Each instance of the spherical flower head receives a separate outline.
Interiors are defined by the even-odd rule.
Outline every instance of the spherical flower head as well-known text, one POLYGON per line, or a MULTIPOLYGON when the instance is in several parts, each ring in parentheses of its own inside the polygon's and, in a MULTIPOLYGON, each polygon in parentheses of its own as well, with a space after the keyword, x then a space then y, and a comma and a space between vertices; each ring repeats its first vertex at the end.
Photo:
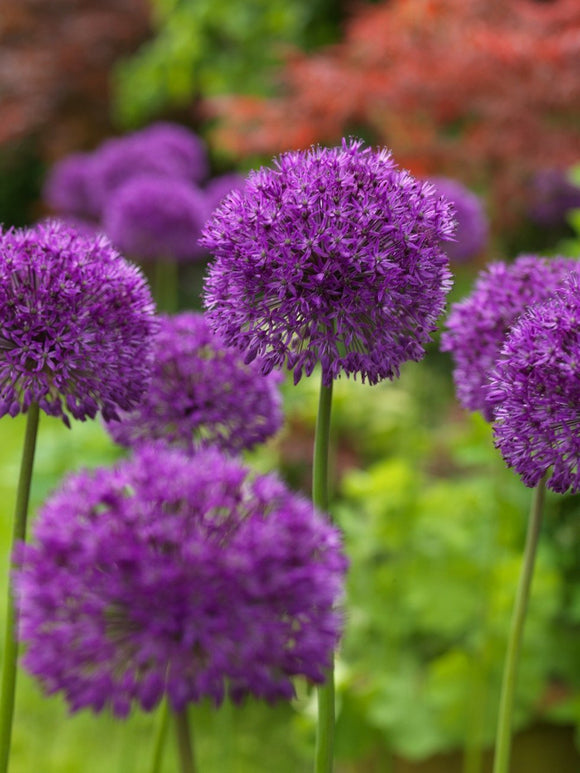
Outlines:
POLYGON ((546 486, 559 493, 580 491, 580 284, 578 274, 572 274, 551 299, 542 304, 530 307, 510 331, 490 380, 488 392, 495 407, 494 435, 496 444, 508 465, 516 470, 526 485, 533 487, 550 471, 546 486))
POLYGON ((150 370, 152 341, 155 324, 153 305, 148 287, 139 270, 125 261, 104 237, 86 238, 65 224, 54 221, 28 229, 0 231, 0 416, 25 412, 34 401, 48 414, 60 417, 69 425, 68 413, 77 419, 93 418, 100 409, 105 418, 115 418, 118 409, 129 410, 138 402, 146 388, 150 370))
MULTIPOLYGON (((201 171, 195 174, 191 163, 187 162, 186 151, 168 137, 166 130, 151 127, 147 130, 107 140, 95 153, 93 169, 94 171, 92 193, 94 205, 98 212, 102 213, 112 194, 120 187, 136 176, 145 175, 154 175, 175 181, 180 180, 191 183, 199 177, 201 171)), ((191 135, 192 146, 199 150, 199 142, 195 135, 191 135)))
POLYGON ((207 149, 202 139, 192 131, 181 125, 169 122, 159 121, 131 135, 138 140, 149 144, 151 148, 172 158, 179 164, 183 175, 191 182, 200 183, 206 178, 209 172, 209 163, 207 149))
POLYGON ((278 374, 261 375, 257 361, 246 365, 239 351, 226 346, 218 335, 211 331, 203 315, 185 312, 174 316, 163 316, 155 339, 153 372, 148 391, 137 408, 106 425, 114 440, 123 445, 134 446, 148 439, 158 439, 191 453, 205 446, 215 446, 226 452, 237 453, 263 442, 279 429, 283 420, 278 374))
POLYGON ((490 372, 497 360, 509 329, 529 305, 546 300, 563 282, 569 271, 578 271, 578 264, 575 260, 558 257, 547 258, 531 255, 521 255, 511 265, 500 262, 490 264, 480 273, 473 291, 468 297, 453 305, 446 323, 447 330, 441 336, 441 350, 451 352, 454 362, 454 379, 458 398, 463 407, 470 410, 480 410, 488 421, 493 421, 494 407, 492 399, 486 389, 490 372))
POLYGON ((455 218, 457 222, 457 228, 455 240, 446 244, 444 248, 451 261, 457 263, 467 262, 477 256, 484 248, 488 239, 488 221, 479 197, 456 180, 442 177, 430 179, 438 193, 451 201, 455 209, 455 218))
POLYGON ((563 225, 566 215, 571 209, 580 208, 580 188, 571 181, 563 170, 557 169, 544 169, 537 173, 531 181, 530 188, 529 214, 532 220, 542 226, 553 227, 563 225))
POLYGON ((450 238, 454 227, 450 204, 436 195, 432 186, 398 170, 387 150, 372 151, 356 139, 333 148, 316 147, 306 152, 291 152, 281 155, 272 166, 250 174, 243 189, 229 195, 207 223, 202 242, 215 256, 205 286, 205 301, 211 322, 228 343, 246 351, 247 361, 262 355, 264 370, 285 365, 293 371, 295 383, 320 363, 325 386, 342 373, 358 375, 372 383, 397 376, 402 362, 421 359, 451 284, 447 258, 440 246, 440 240, 450 238))
POLYGON ((89 153, 74 153, 55 163, 49 172, 44 186, 43 197, 47 204, 57 213, 90 220, 98 215, 93 201, 92 188, 93 155, 89 153))
POLYGON ((207 182, 204 191, 208 208, 208 214, 212 212, 222 201, 228 194, 235 190, 241 190, 245 184, 245 178, 241 175, 234 173, 228 173, 213 178, 207 182))
POLYGON ((120 187, 110 196, 103 215, 103 227, 108 236, 121 251, 130 256, 143 261, 162 259, 185 261, 200 258, 204 253, 198 242, 209 211, 204 195, 190 183, 153 175, 142 175, 133 178, 120 187))
POLYGON ((227 692, 235 701, 249 695, 269 700, 293 697, 292 677, 300 675, 320 684, 340 635, 341 615, 335 606, 341 597, 346 564, 338 531, 306 500, 290 492, 274 476, 250 477, 247 468, 211 449, 191 458, 171 448, 144 446, 115 468, 72 474, 43 507, 35 525, 34 545, 20 545, 15 582, 20 621, 20 637, 26 644, 24 666, 40 680, 47 693, 62 692, 73 711, 87 706, 98 712, 108 705, 116 715, 127 715, 133 703, 151 711, 165 695, 175 711, 209 696, 219 704, 227 692))

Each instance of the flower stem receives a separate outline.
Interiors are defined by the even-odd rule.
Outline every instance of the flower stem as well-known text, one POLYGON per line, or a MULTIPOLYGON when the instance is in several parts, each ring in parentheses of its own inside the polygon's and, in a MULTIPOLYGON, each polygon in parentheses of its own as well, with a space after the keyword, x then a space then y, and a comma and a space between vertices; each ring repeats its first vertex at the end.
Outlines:
POLYGON ((187 709, 174 713, 180 763, 180 769, 181 773, 196 773, 196 767, 194 759, 192 739, 188 717, 187 709))
POLYGON ((168 702, 165 698, 161 704, 157 718, 157 728, 152 763, 150 773, 160 773, 162 765, 163 753, 168 726, 169 712, 168 702))
MULTIPOLYGON (((332 398, 332 383, 328 388, 321 382, 314 444, 312 497, 314 506, 322 512, 328 512, 328 467, 330 422, 332 398)), ((315 773, 331 773, 333 768, 334 734, 335 713, 334 666, 332 661, 327 671, 325 683, 318 688, 318 719, 315 761, 315 773)))
MULTIPOLYGON (((11 577, 8 578, 8 591, 0 702, 0 771, 4 773, 8 770, 15 699, 18 646, 17 634, 18 618, 14 598, 11 577)), ((28 410, 13 524, 13 534, 11 550, 12 555, 15 545, 26 538, 26 524, 39 418, 39 407, 37 403, 32 403, 28 410)))
POLYGON ((529 597, 542 519, 545 490, 545 476, 535 489, 527 530, 526 542, 509 634, 502 686, 496 740, 493 773, 509 773, 513 710, 519 657, 528 601, 529 597))
POLYGON ((170 314, 178 311, 178 286, 179 282, 178 273, 178 265, 175 261, 168 258, 164 260, 160 259, 155 263, 154 286, 154 294, 156 303, 159 311, 170 314))

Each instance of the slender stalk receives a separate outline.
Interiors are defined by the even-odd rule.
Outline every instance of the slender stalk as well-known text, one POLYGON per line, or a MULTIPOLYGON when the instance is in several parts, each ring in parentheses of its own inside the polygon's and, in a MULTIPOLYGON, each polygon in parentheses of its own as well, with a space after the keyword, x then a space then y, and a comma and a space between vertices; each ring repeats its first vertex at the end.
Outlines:
MULTIPOLYGON (((8 770, 15 699, 18 646, 17 634, 18 618, 13 594, 12 581, 9 577, 5 631, 0 702, 0 771, 4 773, 8 770)), ((28 410, 13 524, 13 533, 11 555, 17 542, 25 540, 28 508, 39 418, 39 404, 33 403, 28 410)))
POLYGON ((175 313, 178 309, 178 264, 170 258, 158 259, 155 264, 154 285, 154 295, 159 311, 167 313, 175 313))
MULTIPOLYGON (((321 382, 314 444, 312 497, 314 506, 325 513, 328 509, 328 467, 330 424, 332 397, 332 384, 328 388, 321 382)), ((334 739, 335 709, 334 666, 332 661, 326 675, 326 681, 318 690, 318 718, 315 760, 315 773, 331 773, 333 769, 334 739)))
POLYGON ((541 526, 545 493, 545 476, 535 489, 528 525, 523 560, 512 617, 505 660, 496 739, 493 773, 509 773, 513 711, 519 656, 537 548, 541 526))
POLYGON ((181 773, 196 773, 196 767, 194 759, 192 739, 188 718, 187 709, 182 710, 184 711, 174 713, 181 773))
POLYGON ((157 718, 157 726, 155 742, 152 763, 150 773, 160 773, 162 765, 164 747, 167 733, 169 716, 169 709, 167 700, 163 700, 160 707, 157 718))

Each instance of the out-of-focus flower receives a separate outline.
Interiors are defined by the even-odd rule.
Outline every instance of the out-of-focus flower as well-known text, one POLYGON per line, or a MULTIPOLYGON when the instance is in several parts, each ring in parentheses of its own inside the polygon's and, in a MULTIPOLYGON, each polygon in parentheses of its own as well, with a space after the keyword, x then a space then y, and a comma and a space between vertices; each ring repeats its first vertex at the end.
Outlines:
POLYGON ((23 663, 49 693, 63 692, 72 710, 89 707, 98 712, 108 705, 117 716, 127 715, 133 703, 151 711, 165 695, 175 711, 208 696, 219 704, 227 693, 236 701, 249 694, 269 700, 293 697, 292 677, 300 675, 320 684, 341 630, 341 615, 335 606, 341 597, 346 564, 338 531, 303 498, 290 492, 274 476, 249 477, 247 468, 211 449, 191 458, 175 450, 151 445, 142 448, 115 468, 73 474, 46 503, 35 524, 35 545, 21 545, 17 557, 20 566, 15 579, 20 619, 20 635, 26 646, 23 663))
POLYGON ((578 271, 578 261, 559 257, 547 258, 531 255, 521 255, 511 265, 500 262, 490 264, 481 272, 470 295, 453 306, 446 323, 447 330, 441 336, 441 350, 451 352, 454 362, 454 378, 458 399, 463 406, 470 410, 481 410, 488 422, 494 419, 494 404, 486 388, 490 373, 498 357, 509 329, 529 305, 546 300, 563 282, 568 273, 578 271))
POLYGON ((402 362, 421 359, 451 284, 447 258, 439 243, 453 235, 451 205, 435 194, 433 187, 398 169, 387 150, 374 151, 353 139, 338 147, 286 153, 277 158, 274 166, 251 173, 242 189, 229 194, 206 225, 202 242, 217 258, 210 266, 205 289, 205 301, 211 323, 228 343, 246 351, 246 360, 262 356, 264 372, 287 364, 296 382, 320 363, 325 386, 340 374, 357 374, 371 383, 397 376, 402 362))
POLYGON ((137 404, 146 389, 151 365, 152 338, 155 326, 153 304, 147 284, 138 269, 124 260, 105 237, 86 238, 65 224, 53 221, 29 229, 0 231, 0 415, 24 413, 34 401, 48 414, 60 417, 69 425, 68 413, 77 419, 93 418, 100 409, 105 420, 116 417, 118 409, 129 410, 137 404))
POLYGON ((569 179, 564 171, 557 169, 546 169, 537 173, 532 179, 529 190, 529 215, 538 224, 546 226, 555 226, 562 225, 565 221, 566 212, 580 207, 580 188, 569 179))
POLYGON ((213 211, 230 192, 242 189, 245 183, 245 178, 239 174, 233 173, 229 173, 215 177, 208 181, 204 189, 209 212, 213 211))
POLYGON ((90 220, 97 216, 98 212, 94 204, 92 193, 93 176, 92 169, 93 156, 89 153, 76 153, 66 157, 54 164, 49 172, 44 186, 43 197, 47 204, 57 213, 90 220))
POLYGON ((149 439, 159 439, 190 452, 209 445, 235 454, 266 440, 280 428, 282 421, 281 398, 278 388, 279 374, 261 375, 257 361, 246 365, 239 351, 226 346, 218 335, 211 332, 203 315, 185 312, 178 315, 160 318, 160 327, 155 340, 153 374, 148 391, 136 409, 106 424, 114 440, 124 445, 133 446, 149 439))
POLYGON ((459 263, 469 261, 478 255, 484 248, 488 239, 488 220, 479 197, 459 182, 450 178, 438 177, 430 180, 439 193, 452 203, 455 209, 455 218, 457 222, 457 228, 454 241, 446 243, 443 247, 452 262, 459 263))

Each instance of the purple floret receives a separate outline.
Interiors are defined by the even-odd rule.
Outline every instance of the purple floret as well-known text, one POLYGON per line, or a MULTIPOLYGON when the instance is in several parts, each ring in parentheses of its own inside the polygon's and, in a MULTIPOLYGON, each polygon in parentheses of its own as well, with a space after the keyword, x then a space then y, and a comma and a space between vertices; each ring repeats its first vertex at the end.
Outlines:
POLYGON ((116 417, 118 409, 129 410, 139 402, 147 386, 151 364, 152 339, 155 327, 154 307, 148 287, 139 270, 121 257, 105 237, 87 238, 65 224, 53 221, 29 229, 0 232, 0 416, 25 412, 34 401, 48 414, 61 417, 68 426, 70 413, 76 419, 93 418, 99 410, 106 419, 116 417))
POLYGON ((533 488, 549 470, 547 486, 556 492, 563 493, 571 489, 574 494, 580 491, 580 284, 578 274, 569 276, 565 284, 545 303, 530 308, 511 330, 502 349, 500 358, 490 378, 488 394, 495 407, 494 435, 496 444, 508 465, 517 471, 526 485, 533 488))
POLYGON ((282 423, 281 395, 278 388, 279 374, 261 375, 258 361, 246 365, 240 352, 224 345, 220 337, 210 330, 203 315, 185 312, 175 316, 160 318, 160 328, 155 340, 153 373, 149 388, 143 400, 134 411, 120 416, 120 421, 109 421, 107 428, 115 441, 125 446, 134 446, 145 440, 158 439, 191 453, 202 447, 214 446, 231 453, 238 453, 264 441, 277 432, 282 423))
POLYGON ((484 248, 488 239, 488 221, 479 197, 456 180, 440 177, 429 180, 436 188, 437 192, 451 202, 454 206, 457 225, 455 240, 444 245, 444 249, 452 262, 459 263, 469 261, 478 255, 484 248))
POLYGON ((34 545, 19 545, 15 583, 20 619, 19 635, 26 646, 23 663, 48 693, 63 692, 72 712, 87 707, 97 712, 108 706, 117 716, 125 716, 134 704, 151 711, 165 696, 175 711, 209 696, 219 705, 227 693, 237 702, 249 694, 270 701, 293 697, 292 678, 299 675, 321 684, 340 634, 342 616, 335 606, 341 599, 346 563, 338 531, 303 498, 290 492, 273 476, 250 477, 248 469, 214 450, 201 452, 195 458, 153 444, 138 450, 133 457, 114 468, 72 474, 42 508, 34 528, 34 545))
POLYGON ((530 304, 542 302, 551 296, 571 271, 578 271, 578 261, 559 257, 547 258, 531 255, 521 255, 511 264, 493 263, 480 273, 473 291, 468 297, 453 305, 446 324, 447 329, 441 337, 441 350, 451 352, 454 362, 454 378, 458 400, 468 410, 481 410, 488 422, 494 419, 494 404, 486 389, 490 372, 497 360, 509 329, 530 304))
POLYGON ((142 261, 164 259, 184 261, 200 258, 204 253, 198 242, 209 211, 205 197, 201 191, 185 181, 149 175, 135 177, 116 190, 111 196, 104 210, 103 225, 105 232, 120 250, 134 258, 142 261))
POLYGON ((357 374, 372 383, 397 376, 402 362, 421 359, 451 284, 448 260, 439 242, 453 235, 451 205, 436 195, 432 186, 397 168, 387 150, 374 151, 355 139, 333 148, 315 147, 306 152, 292 152, 281 155, 272 166, 250 174, 243 189, 229 194, 205 227, 203 243, 215 256, 205 286, 205 301, 211 323, 228 343, 246 351, 247 362, 261 355, 264 371, 285 366, 293 371, 295 383, 320 362, 325 386, 341 374, 357 374))
POLYGON ((94 204, 93 187, 93 155, 89 153, 76 153, 66 157, 54 164, 49 173, 46 180, 43 193, 44 200, 57 213, 80 218, 84 220, 91 220, 98 216, 98 211, 94 204))

